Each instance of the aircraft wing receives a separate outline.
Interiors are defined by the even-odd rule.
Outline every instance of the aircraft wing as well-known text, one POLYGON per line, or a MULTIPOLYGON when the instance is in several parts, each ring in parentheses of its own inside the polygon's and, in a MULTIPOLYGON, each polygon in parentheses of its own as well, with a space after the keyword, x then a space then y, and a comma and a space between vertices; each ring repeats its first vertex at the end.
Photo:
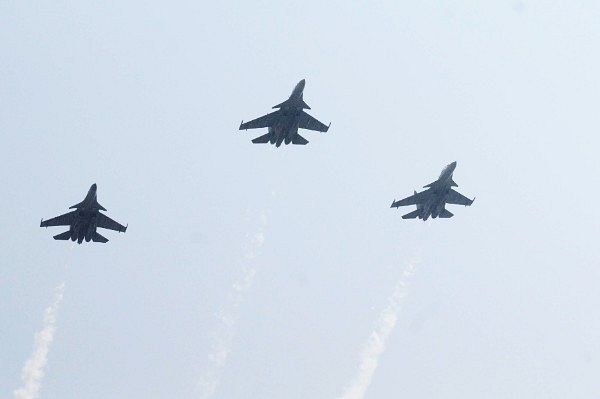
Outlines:
POLYGON ((394 203, 390 206, 393 207, 415 205, 423 203, 428 199, 429 195, 428 190, 425 190, 427 191, 420 192, 401 200, 393 202, 394 203))
POLYGON ((448 193, 447 198, 446 196, 445 202, 448 204, 454 204, 459 205, 470 206, 473 202, 473 201, 459 193, 453 189, 451 189, 448 193))
POLYGON ((330 127, 322 123, 307 113, 303 111, 300 114, 298 123, 299 123, 298 127, 304 129, 323 132, 327 132, 330 127))
POLYGON ((269 127, 275 124, 281 112, 280 109, 276 111, 268 114, 253 120, 245 123, 241 123, 239 130, 243 130, 261 128, 269 127))
POLYGON ((68 213, 55 217, 45 221, 41 220, 40 227, 64 226, 71 226, 75 220, 77 211, 73 211, 68 213))
POLYGON ((126 226, 123 226, 117 222, 113 220, 107 216, 101 213, 99 213, 96 220, 97 220, 97 227, 113 230, 120 232, 125 232, 127 228, 126 226))

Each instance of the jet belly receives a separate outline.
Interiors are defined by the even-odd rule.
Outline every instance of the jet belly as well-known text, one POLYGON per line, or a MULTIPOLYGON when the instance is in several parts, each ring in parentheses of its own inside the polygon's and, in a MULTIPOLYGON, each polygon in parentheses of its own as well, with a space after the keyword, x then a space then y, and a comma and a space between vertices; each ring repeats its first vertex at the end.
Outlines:
POLYGON ((86 231, 85 236, 85 241, 87 242, 91 241, 92 234, 94 233, 93 229, 91 225, 89 225, 86 231))
POLYGON ((269 139, 270 144, 274 144, 276 140, 277 136, 275 127, 271 126, 268 128, 268 132, 270 136, 269 139))
POLYGON ((80 245, 84 239, 87 241, 88 234, 91 240, 91 234, 89 231, 91 223, 90 222, 91 219, 90 212, 86 210, 81 210, 78 212, 78 216, 72 228, 71 241, 77 241, 80 245))
POLYGON ((285 139, 285 143, 286 145, 290 143, 294 137, 298 132, 298 120, 296 117, 295 119, 291 125, 287 130, 285 139))
POLYGON ((440 214, 443 208, 444 208, 444 204, 441 202, 437 204, 434 206, 431 214, 432 218, 437 218, 440 214))
POLYGON ((77 220, 75 221, 71 227, 71 239, 72 241, 76 241, 79 237, 82 229, 82 222, 81 218, 77 218, 77 220))
POLYGON ((87 227, 83 220, 80 218, 74 228, 74 237, 72 237, 72 241, 76 241, 80 244, 83 242, 87 228, 87 227))
POLYGON ((422 218, 425 222, 432 214, 432 210, 430 205, 426 205, 423 210, 422 218))
POLYGON ((289 144, 293 138, 297 134, 298 128, 298 122, 297 118, 292 117, 288 115, 283 116, 272 128, 273 137, 272 140, 275 141, 276 146, 279 147, 282 143, 289 144))
POLYGON ((95 216, 91 218, 86 230, 85 239, 86 242, 90 242, 95 232, 96 232, 97 224, 95 216))
POLYGON ((283 141, 284 140, 283 127, 279 122, 278 124, 270 128, 272 136, 271 137, 270 142, 275 144, 277 148, 278 147, 279 147, 283 141))

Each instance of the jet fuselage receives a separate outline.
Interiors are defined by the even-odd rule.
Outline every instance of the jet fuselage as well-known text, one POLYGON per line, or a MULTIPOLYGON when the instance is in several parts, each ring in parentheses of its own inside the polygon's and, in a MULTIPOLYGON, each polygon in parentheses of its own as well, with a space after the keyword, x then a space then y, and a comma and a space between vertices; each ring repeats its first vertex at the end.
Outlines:
POLYGON ((304 107, 303 96, 303 91, 305 87, 305 79, 302 79, 294 88, 288 100, 274 107, 275 108, 281 108, 282 116, 274 126, 269 127, 270 143, 275 144, 278 148, 284 141, 286 145, 290 143, 292 139, 298 132, 299 118, 304 107))

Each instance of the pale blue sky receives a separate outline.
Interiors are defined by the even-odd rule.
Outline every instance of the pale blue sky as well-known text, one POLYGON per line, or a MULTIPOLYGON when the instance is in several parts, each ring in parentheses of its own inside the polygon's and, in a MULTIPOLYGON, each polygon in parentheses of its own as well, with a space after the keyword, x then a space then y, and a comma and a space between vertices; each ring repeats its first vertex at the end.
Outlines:
POLYGON ((21 384, 21 368, 32 352, 34 334, 42 329, 44 310, 52 301, 54 287, 66 282, 40 392, 40 398, 203 398, 200 380, 212 377, 218 384, 210 398, 339 398, 356 378, 363 350, 408 262, 418 257, 398 317, 364 398, 596 398, 600 393, 600 268, 599 158, 600 44, 598 2, 497 1, 349 2, 121 2, 83 3, 6 1, 0 4, 0 184, 0 242, 0 396, 9 398, 21 384), (304 98, 316 118, 332 125, 328 133, 306 132, 309 145, 277 148, 250 143, 261 131, 237 132, 240 121, 260 116, 284 100, 302 77, 306 79, 304 98), (60 214, 83 198, 91 183, 98 183, 98 199, 113 219, 130 225, 126 234, 106 233, 109 243, 76 246, 51 240, 62 229, 39 229, 38 220, 60 214), (389 204, 435 179, 443 167, 456 159, 459 192, 478 199, 471 208, 451 207, 454 219, 406 222, 389 204), (217 368, 208 358, 222 346, 229 352, 225 363, 217 368), (240 296, 232 285, 246 281, 240 296))

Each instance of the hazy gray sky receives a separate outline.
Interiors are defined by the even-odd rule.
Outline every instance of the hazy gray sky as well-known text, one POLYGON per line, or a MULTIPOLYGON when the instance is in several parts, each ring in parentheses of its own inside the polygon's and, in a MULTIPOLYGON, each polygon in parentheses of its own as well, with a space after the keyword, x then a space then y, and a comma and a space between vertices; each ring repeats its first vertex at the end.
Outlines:
POLYGON ((340 398, 352 391, 361 398, 597 398, 600 393, 600 246, 598 105, 600 101, 600 5, 596 2, 497 1, 265 2, 5 2, 0 3, 0 198, 0 396, 9 398, 26 383, 21 378, 24 364, 48 349, 38 397, 47 399, 104 398, 340 398), (297 81, 306 78, 304 97, 316 119, 332 124, 328 133, 306 132, 310 145, 277 148, 250 143, 261 131, 238 132, 239 123, 262 115, 287 98, 297 81), (39 229, 38 219, 56 216, 82 200, 92 182, 98 184, 98 199, 113 219, 130 225, 126 234, 106 233, 109 243, 76 246, 51 239, 61 228, 39 229), (477 199, 471 208, 449 207, 455 218, 428 222, 401 219, 402 212, 388 206, 434 180, 445 165, 458 161, 454 178, 463 194, 477 199), (351 390, 363 380, 365 392, 351 390))

